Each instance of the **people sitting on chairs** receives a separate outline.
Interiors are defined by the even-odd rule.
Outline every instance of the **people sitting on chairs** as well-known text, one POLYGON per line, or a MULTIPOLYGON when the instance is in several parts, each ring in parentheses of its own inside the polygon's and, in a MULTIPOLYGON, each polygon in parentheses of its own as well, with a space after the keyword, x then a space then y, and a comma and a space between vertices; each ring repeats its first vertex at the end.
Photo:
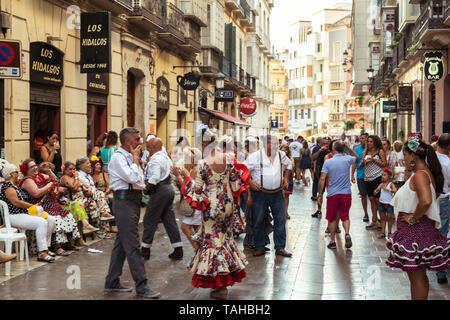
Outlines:
MULTIPOLYGON (((38 213, 43 211, 41 207, 33 208, 31 207, 35 207, 32 203, 33 199, 28 192, 18 187, 18 170, 16 166, 12 164, 8 164, 3 168, 2 173, 5 182, 1 184, 0 200, 4 201, 7 204, 9 212, 9 218, 12 227, 19 229, 31 230, 35 230, 38 250, 38 261, 49 262, 55 262, 54 257, 56 255, 48 250, 48 241, 55 229, 56 218, 50 215, 45 218, 29 214, 34 208, 38 213)), ((0 261, 2 255, 0 253, 0 261)))
POLYGON ((70 240, 80 238, 80 234, 77 227, 77 223, 69 211, 61 207, 57 200, 57 195, 59 191, 57 182, 45 174, 39 173, 37 164, 35 163, 34 159, 28 158, 20 165, 20 170, 25 177, 20 181, 19 186, 28 192, 33 199, 33 203, 35 204, 39 203, 48 214, 56 219, 55 235, 54 244, 56 255, 63 256, 70 255, 64 249, 62 246, 65 245, 66 250, 77 250, 77 248, 70 244, 70 240))

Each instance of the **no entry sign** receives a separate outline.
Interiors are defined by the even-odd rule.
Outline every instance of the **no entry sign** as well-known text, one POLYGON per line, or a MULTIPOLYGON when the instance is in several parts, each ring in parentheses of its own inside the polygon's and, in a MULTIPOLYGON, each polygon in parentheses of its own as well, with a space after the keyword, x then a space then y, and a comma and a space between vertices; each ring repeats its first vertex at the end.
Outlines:
POLYGON ((21 50, 21 45, 20 41, 12 40, 0 40, 0 78, 22 78, 21 59, 22 55, 21 50))

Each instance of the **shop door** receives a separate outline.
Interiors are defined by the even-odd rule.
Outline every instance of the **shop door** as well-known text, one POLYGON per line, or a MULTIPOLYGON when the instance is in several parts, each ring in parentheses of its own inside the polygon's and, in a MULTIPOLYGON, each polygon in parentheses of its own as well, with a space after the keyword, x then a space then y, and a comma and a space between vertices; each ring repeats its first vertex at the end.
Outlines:
POLYGON ((158 109, 157 112, 157 136, 161 139, 164 146, 167 147, 167 110, 163 109, 158 109))
POLYGON ((134 127, 135 125, 135 87, 136 81, 135 77, 132 72, 128 71, 127 78, 127 126, 130 127, 134 127))
POLYGON ((49 131, 56 130, 60 136, 60 108, 58 107, 44 105, 34 104, 30 104, 30 135, 31 139, 30 144, 30 154, 36 159, 40 159, 40 149, 45 142, 49 131))
POLYGON ((106 110, 107 110, 106 106, 100 105, 95 105, 89 104, 87 107, 87 138, 90 143, 92 148, 96 140, 100 135, 107 131, 107 123, 106 110))

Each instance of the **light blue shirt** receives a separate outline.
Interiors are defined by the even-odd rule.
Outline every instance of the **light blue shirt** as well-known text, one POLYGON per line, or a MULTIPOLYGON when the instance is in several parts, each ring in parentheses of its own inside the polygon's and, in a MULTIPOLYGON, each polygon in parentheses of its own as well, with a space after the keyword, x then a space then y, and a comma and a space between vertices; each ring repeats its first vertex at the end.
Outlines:
POLYGON ((350 168, 356 161, 356 157, 339 154, 335 154, 331 159, 326 160, 324 164, 322 169, 322 173, 327 173, 329 181, 329 184, 327 193, 327 197, 331 197, 335 195, 342 194, 351 194, 350 168))
POLYGON ((365 175, 365 169, 360 169, 359 167, 363 157, 364 149, 362 145, 358 145, 354 150, 354 152, 358 155, 357 168, 357 179, 364 179, 365 175))

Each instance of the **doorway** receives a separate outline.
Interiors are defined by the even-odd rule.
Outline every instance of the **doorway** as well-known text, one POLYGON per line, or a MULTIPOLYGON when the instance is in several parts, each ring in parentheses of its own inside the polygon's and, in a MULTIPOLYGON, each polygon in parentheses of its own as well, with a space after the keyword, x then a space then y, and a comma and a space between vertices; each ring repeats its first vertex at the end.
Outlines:
MULTIPOLYGON (((96 105, 88 104, 87 109, 87 132, 88 146, 90 141, 90 146, 93 147, 97 138, 103 133, 107 131, 107 117, 106 113, 107 111, 107 107, 103 105, 96 105)), ((89 155, 89 150, 88 153, 89 155)))
POLYGON ((163 145, 167 147, 168 146, 167 141, 167 114, 167 110, 163 109, 157 109, 157 135, 162 141, 163 145))
POLYGON ((135 125, 135 94, 136 82, 136 78, 132 72, 128 70, 127 77, 127 126, 130 127, 134 127, 135 125))
POLYGON ((46 138, 50 130, 54 130, 58 132, 58 135, 60 135, 60 107, 36 104, 31 104, 30 107, 30 155, 36 159, 40 159, 40 150, 43 145, 46 141, 46 138))

